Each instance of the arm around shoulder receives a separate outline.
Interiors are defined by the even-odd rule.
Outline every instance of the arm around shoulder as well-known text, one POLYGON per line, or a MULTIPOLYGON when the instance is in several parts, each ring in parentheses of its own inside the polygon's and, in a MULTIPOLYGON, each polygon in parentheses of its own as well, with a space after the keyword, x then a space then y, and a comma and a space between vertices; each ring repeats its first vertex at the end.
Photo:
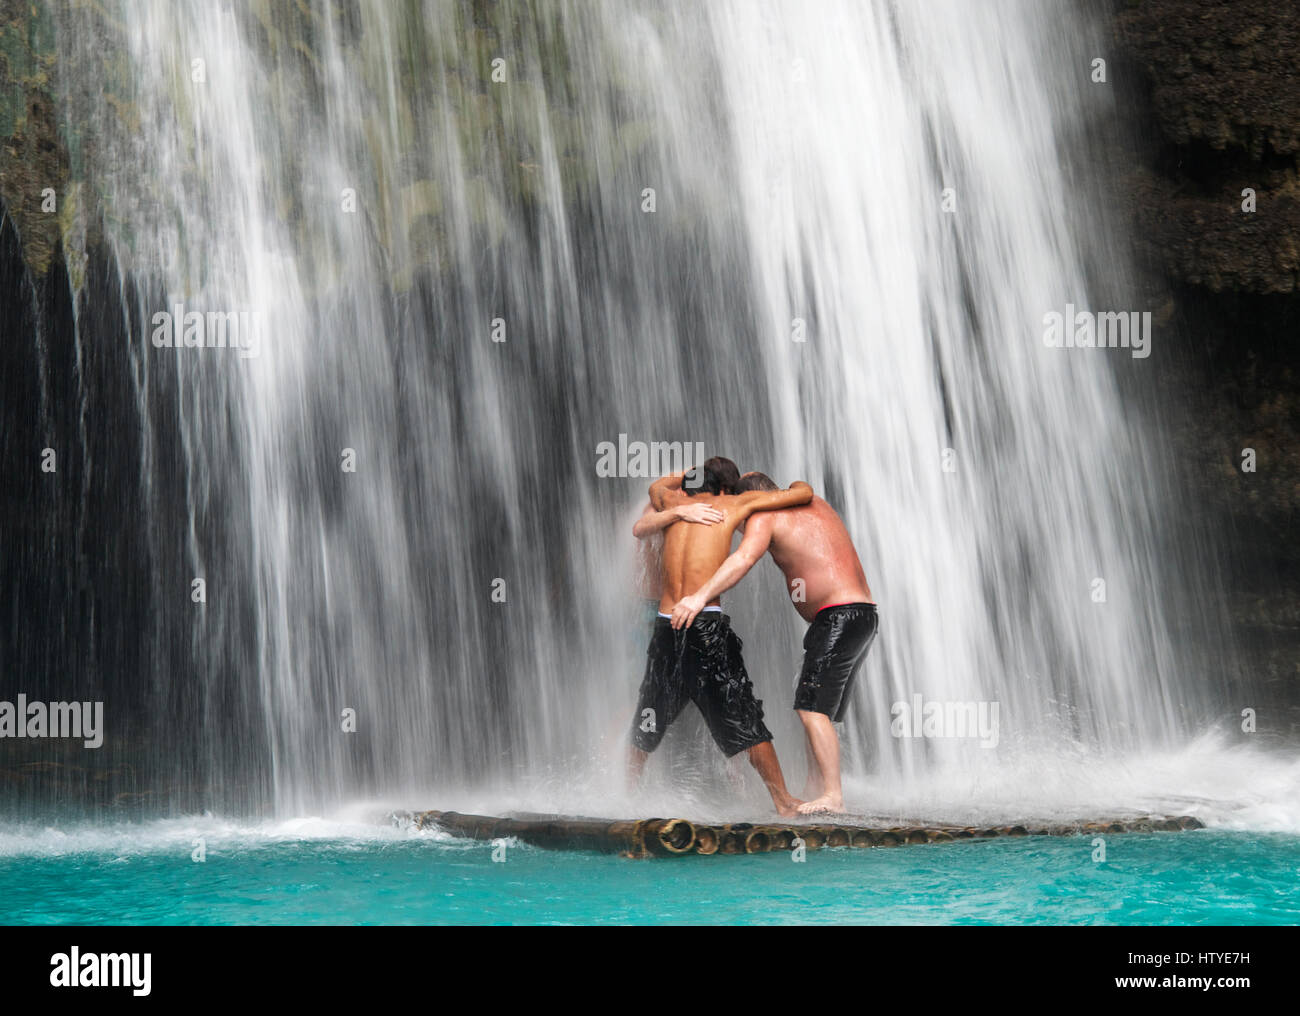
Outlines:
POLYGON ((742 500, 740 510, 746 515, 756 511, 776 510, 805 505, 811 502, 814 493, 810 485, 803 481, 796 481, 789 489, 778 491, 753 491, 740 495, 742 500))
POLYGON ((649 495, 651 503, 656 511, 663 511, 669 491, 680 490, 684 476, 684 470, 658 478, 649 488, 649 495))

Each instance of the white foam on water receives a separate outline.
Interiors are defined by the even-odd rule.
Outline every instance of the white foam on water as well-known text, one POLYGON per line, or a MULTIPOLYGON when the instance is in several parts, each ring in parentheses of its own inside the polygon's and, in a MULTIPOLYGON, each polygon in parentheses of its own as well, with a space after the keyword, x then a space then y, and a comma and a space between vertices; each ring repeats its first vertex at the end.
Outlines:
MULTIPOLYGON (((900 781, 886 775, 846 779, 845 802, 850 813, 886 824, 925 822, 979 825, 1112 820, 1151 815, 1196 817, 1208 827, 1254 832, 1300 833, 1300 760, 1287 750, 1230 743, 1225 735, 1207 732, 1181 748, 1114 757, 1081 747, 1026 751, 1011 759, 987 754, 983 765, 939 768, 926 776, 900 781)), ((528 783, 493 791, 427 787, 381 803, 357 805, 363 813, 396 809, 457 811, 466 814, 503 815, 516 812, 609 818, 678 817, 701 820, 761 822, 774 818, 767 795, 742 757, 729 763, 733 782, 725 776, 715 784, 688 772, 665 772, 649 778, 641 791, 630 795, 620 783, 622 772, 613 770, 602 779, 528 783)))
POLYGON ((417 830, 408 825, 349 817, 331 818, 308 816, 263 822, 252 822, 207 815, 122 823, 74 823, 63 827, 23 822, 0 830, 0 858, 42 857, 55 858, 82 855, 108 855, 124 860, 143 855, 176 854, 189 857, 201 839, 204 849, 212 853, 232 853, 286 845, 329 844, 348 849, 363 849, 415 839, 446 843, 454 838, 435 830, 417 830))
POLYGON ((1090 753, 1045 752, 1020 759, 1020 766, 992 765, 977 771, 940 771, 902 787, 890 786, 889 781, 855 779, 845 788, 848 802, 870 814, 918 816, 939 821, 978 824, 1056 820, 1122 819, 1144 815, 1194 816, 1208 826, 1253 831, 1300 832, 1300 762, 1292 753, 1226 745, 1218 735, 1208 734, 1175 751, 1147 751, 1119 757, 1090 753))
MULTIPOLYGON (((1244 833, 1300 833, 1300 761, 1288 753, 1225 743, 1220 735, 1206 735, 1176 752, 1153 752, 1123 760, 1049 754, 1030 760, 1015 775, 1004 766, 973 773, 937 772, 933 779, 892 788, 883 781, 853 779, 846 784, 846 800, 852 814, 890 825, 924 822, 987 825, 1123 819, 1147 815, 1194 816, 1208 828, 1244 833)), ((143 855, 190 854, 200 837, 209 851, 220 854, 297 845, 325 845, 336 849, 365 850, 414 841, 465 849, 471 844, 433 828, 419 830, 392 815, 431 809, 497 816, 518 812, 611 818, 680 817, 697 820, 763 822, 773 818, 761 789, 750 785, 738 798, 699 789, 692 793, 667 782, 635 795, 612 793, 589 786, 517 788, 496 793, 428 788, 397 797, 352 801, 331 814, 253 823, 209 815, 133 823, 11 826, 0 831, 0 858, 67 858, 83 855, 127 860, 143 855)))

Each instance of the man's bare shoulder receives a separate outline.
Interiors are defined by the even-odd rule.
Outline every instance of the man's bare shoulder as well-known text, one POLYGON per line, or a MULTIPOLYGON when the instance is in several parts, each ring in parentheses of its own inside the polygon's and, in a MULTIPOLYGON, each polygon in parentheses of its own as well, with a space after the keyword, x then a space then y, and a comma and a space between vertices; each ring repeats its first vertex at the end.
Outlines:
POLYGON ((790 507, 777 514, 786 520, 797 519, 807 519, 826 511, 834 512, 832 508, 823 498, 815 494, 808 503, 790 507))
POLYGON ((841 520, 840 514, 829 502, 818 496, 814 495, 813 501, 807 507, 814 510, 821 515, 830 517, 836 520, 841 520))
POLYGON ((815 530, 830 535, 848 537, 847 528, 840 514, 830 503, 816 495, 810 504, 801 508, 791 510, 788 514, 792 533, 815 530))
POLYGON ((838 520, 838 516, 828 502, 815 494, 808 504, 791 507, 780 512, 758 513, 751 517, 751 525, 755 519, 769 527, 774 541, 782 542, 797 538, 797 534, 811 527, 821 527, 825 520, 838 520))

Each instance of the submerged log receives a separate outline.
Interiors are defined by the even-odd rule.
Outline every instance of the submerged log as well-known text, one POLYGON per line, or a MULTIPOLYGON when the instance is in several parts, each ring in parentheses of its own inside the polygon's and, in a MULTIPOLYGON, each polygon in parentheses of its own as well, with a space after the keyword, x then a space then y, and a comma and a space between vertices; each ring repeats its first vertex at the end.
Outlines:
POLYGON ((695 853, 703 855, 711 855, 718 852, 720 844, 721 835, 719 830, 713 826, 703 825, 695 825, 696 842, 695 853))
POLYGON ((796 842, 801 841, 807 851, 820 850, 826 843, 825 831, 819 827, 805 827, 795 829, 796 842))
POLYGON ((838 826, 836 827, 827 827, 826 832, 826 846, 834 848, 851 846, 852 834, 850 830, 838 826))
POLYGON ((737 830, 732 827, 724 826, 720 831, 720 843, 718 853, 730 855, 746 854, 746 838, 749 830, 737 830))
POLYGON ((1090 835, 1105 833, 1175 831, 1202 828, 1202 822, 1191 816, 1141 818, 1028 826, 1016 825, 983 828, 935 825, 884 828, 849 822, 834 825, 768 824, 699 824, 680 818, 617 820, 523 813, 500 817, 463 814, 455 812, 428 811, 421 813, 393 813, 392 821, 422 828, 436 828, 456 836, 484 841, 512 838, 546 849, 599 851, 636 858, 726 854, 751 854, 790 850, 800 843, 810 852, 826 847, 862 848, 950 842, 960 839, 1039 836, 1090 835))
POLYGON ((644 835, 644 842, 647 849, 656 856, 677 856, 690 853, 695 845, 695 831, 692 823, 684 819, 653 819, 646 823, 644 835))
MULTIPOLYGON (((476 840, 491 840, 514 838, 541 848, 622 853, 635 857, 643 857, 655 852, 672 853, 661 842, 662 828, 659 824, 650 829, 652 823, 666 820, 617 821, 538 816, 534 818, 500 818, 445 812, 430 811, 417 816, 418 828, 438 828, 453 835, 476 840), (649 842, 653 838, 654 848, 649 842)), ((668 834, 672 840, 675 830, 668 834)))
POLYGON ((750 823, 734 823, 727 827, 723 838, 729 853, 764 853, 770 849, 770 843, 767 834, 761 827, 757 827, 750 823))
MULTIPOLYGON (((609 824, 605 834, 613 840, 612 849, 623 855, 638 858, 647 856, 644 840, 644 830, 640 822, 633 821, 619 821, 609 824)), ((594 849, 610 852, 610 848, 602 848, 598 847, 594 849)))
POLYGON ((790 827, 773 825, 755 826, 754 833, 766 839, 768 851, 787 851, 792 849, 797 830, 790 827))

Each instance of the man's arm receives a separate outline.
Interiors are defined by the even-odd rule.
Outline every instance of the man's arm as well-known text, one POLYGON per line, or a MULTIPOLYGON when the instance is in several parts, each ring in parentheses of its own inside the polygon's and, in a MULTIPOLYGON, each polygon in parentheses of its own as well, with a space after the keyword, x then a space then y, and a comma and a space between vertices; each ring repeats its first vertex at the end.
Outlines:
POLYGON ((747 526, 741 544, 696 592, 679 600, 672 610, 671 624, 674 629, 688 628, 698 613, 710 602, 737 584, 769 548, 771 536, 771 524, 762 519, 756 519, 747 526))
POLYGON ((678 521, 684 521, 709 525, 721 522, 724 518, 723 512, 712 505, 702 503, 674 505, 661 511, 655 511, 652 505, 648 505, 633 527, 633 535, 638 539, 644 539, 664 529, 678 521))
POLYGON ((684 476, 684 470, 658 478, 651 486, 649 490, 650 501, 656 512, 664 509, 667 498, 668 492, 672 490, 680 490, 684 476))
POLYGON ((813 491, 810 485, 803 481, 795 481, 788 489, 781 491, 750 491, 738 496, 739 503, 735 511, 739 521, 743 521, 756 511, 776 510, 805 505, 812 501, 813 491))

